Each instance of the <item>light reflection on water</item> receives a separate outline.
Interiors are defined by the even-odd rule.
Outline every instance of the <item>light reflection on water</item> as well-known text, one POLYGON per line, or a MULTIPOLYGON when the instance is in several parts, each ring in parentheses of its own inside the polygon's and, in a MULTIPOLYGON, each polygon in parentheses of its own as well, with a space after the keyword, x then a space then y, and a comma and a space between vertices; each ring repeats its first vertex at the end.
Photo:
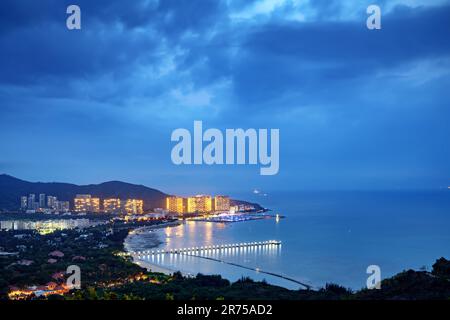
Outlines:
MULTIPOLYGON (((410 268, 418 269, 425 265, 429 270, 437 258, 450 256, 450 193, 446 190, 437 192, 415 191, 357 192, 298 192, 273 194, 266 197, 264 205, 285 215, 287 219, 273 219, 228 223, 198 222, 188 222, 184 225, 160 231, 159 236, 163 243, 160 248, 177 248, 271 240, 282 240, 282 248, 278 254, 237 255, 227 256, 225 260, 285 275, 317 287, 331 282, 355 289, 364 287, 368 276, 366 272, 368 266, 375 264, 380 266, 383 278, 388 277, 410 268)), ((203 259, 186 259, 175 263, 177 268, 171 268, 165 256, 165 267, 196 273, 221 274, 232 281, 245 274, 255 279, 265 278, 268 282, 292 288, 297 286, 279 279, 223 264, 203 259)), ((256 202, 262 200, 248 198, 256 202)))
MULTIPOLYGON (((178 270, 186 274, 219 274, 233 282, 243 277, 250 277, 255 280, 265 280, 271 283, 293 289, 298 289, 299 285, 293 282, 255 271, 242 268, 228 263, 237 264, 249 268, 258 268, 263 271, 283 274, 277 270, 277 263, 280 259, 282 254, 282 246, 276 245, 265 245, 263 246, 254 246, 206 250, 184 254, 158 254, 141 257, 142 260, 173 270, 178 270)), ((187 221, 183 224, 155 231, 163 243, 157 249, 177 249, 239 243, 272 240, 276 240, 273 233, 263 233, 256 237, 253 233, 241 232, 234 226, 246 224, 247 227, 264 221, 256 221, 237 223, 224 223, 187 221), (233 232, 234 228, 238 233, 233 232)), ((266 224, 275 225, 276 220, 266 220, 266 224)))

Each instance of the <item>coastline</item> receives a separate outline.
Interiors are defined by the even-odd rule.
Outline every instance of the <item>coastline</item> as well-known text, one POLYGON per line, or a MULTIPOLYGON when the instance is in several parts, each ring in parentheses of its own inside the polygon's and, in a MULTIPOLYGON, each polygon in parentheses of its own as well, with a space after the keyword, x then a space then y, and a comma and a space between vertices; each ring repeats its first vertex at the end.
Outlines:
MULTIPOLYGON (((183 223, 179 221, 174 221, 172 222, 168 222, 157 225, 141 227, 133 230, 124 240, 124 248, 127 253, 132 257, 134 263, 150 272, 162 273, 167 275, 171 275, 176 271, 169 268, 154 264, 147 261, 136 258, 134 255, 130 254, 130 251, 132 251, 130 241, 132 241, 132 236, 149 232, 146 231, 150 231, 163 228, 177 226, 183 223)), ((150 239, 150 243, 146 241, 146 248, 155 248, 159 246, 162 242, 155 234, 151 234, 155 236, 150 239)), ((184 274, 182 275, 188 276, 184 274)))
POLYGON ((137 259, 136 260, 134 256, 133 258, 133 263, 134 263, 139 266, 146 269, 148 272, 161 273, 165 274, 166 275, 171 275, 177 271, 167 268, 157 265, 149 263, 149 262, 137 259))

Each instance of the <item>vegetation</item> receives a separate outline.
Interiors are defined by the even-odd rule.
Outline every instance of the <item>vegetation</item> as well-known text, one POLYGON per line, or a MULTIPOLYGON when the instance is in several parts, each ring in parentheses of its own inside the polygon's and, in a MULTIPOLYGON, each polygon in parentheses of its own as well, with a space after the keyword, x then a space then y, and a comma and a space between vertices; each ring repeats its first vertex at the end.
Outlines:
POLYGON ((232 284, 219 276, 207 276, 199 274, 194 278, 185 278, 177 272, 168 282, 159 285, 146 282, 137 282, 126 284, 122 286, 108 290, 91 288, 79 291, 71 295, 70 299, 92 299, 127 299, 131 297, 135 299, 182 300, 411 300, 450 299, 450 276, 449 272, 450 262, 442 257, 433 266, 433 271, 429 272, 408 270, 383 281, 380 290, 362 290, 355 292, 335 284, 328 284, 320 290, 290 290, 268 284, 264 282, 256 282, 248 278, 244 278, 232 284))
POLYGON ((29 299, 55 299, 78 300, 82 299, 129 300, 151 299, 166 300, 267 300, 274 299, 293 300, 414 299, 450 299, 450 262, 442 257, 434 264, 431 272, 409 270, 382 281, 381 290, 362 290, 355 292, 335 284, 328 284, 320 290, 290 290, 262 282, 256 282, 248 278, 243 278, 233 283, 216 274, 210 276, 199 274, 194 278, 185 278, 180 272, 170 276, 157 273, 151 273, 131 262, 131 258, 123 254, 123 241, 130 229, 139 226, 120 222, 116 222, 89 228, 59 231, 44 236, 34 231, 16 231, 0 232, 0 252, 14 253, 14 255, 0 255, 0 299, 7 299, 12 287, 23 288, 48 284, 49 282, 64 283, 66 267, 73 264, 80 266, 82 273, 82 289, 65 292, 63 295, 51 295, 36 297, 35 295, 25 296, 29 299))
MULTIPOLYGON (((101 225, 84 229, 78 229, 57 231, 43 236, 35 231, 0 231, 0 252, 11 254, 0 256, 0 299, 5 299, 11 287, 24 288, 32 286, 43 286, 51 282, 59 284, 65 284, 67 266, 78 265, 82 271, 82 282, 85 287, 93 286, 97 287, 106 286, 112 283, 117 284, 123 283, 139 277, 147 271, 133 263, 130 257, 121 255, 123 251, 123 241, 130 229, 142 225, 154 224, 159 222, 151 222, 128 224, 118 222, 105 225, 101 225)), ((160 279, 156 274, 155 279, 160 279)))

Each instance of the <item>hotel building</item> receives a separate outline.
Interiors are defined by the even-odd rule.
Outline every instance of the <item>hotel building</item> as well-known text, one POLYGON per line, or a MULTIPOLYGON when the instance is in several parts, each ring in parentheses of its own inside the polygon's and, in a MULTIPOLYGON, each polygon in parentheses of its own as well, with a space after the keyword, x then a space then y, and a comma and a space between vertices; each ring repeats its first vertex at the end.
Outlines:
POLYGON ((79 212, 83 213, 90 212, 96 213, 100 212, 100 199, 98 198, 92 198, 90 194, 87 194, 83 195, 76 195, 74 202, 75 208, 75 212, 79 212))
POLYGON ((109 213, 113 213, 120 212, 121 210, 121 200, 117 198, 112 198, 110 199, 104 199, 103 204, 103 206, 104 212, 109 213))
POLYGON ((189 197, 187 200, 187 212, 190 213, 210 213, 212 210, 212 200, 211 196, 203 195, 198 195, 193 197, 189 197))
POLYGON ((53 209, 57 209, 56 208, 57 197, 53 196, 47 196, 47 208, 53 209))
POLYGON ((46 195, 44 194, 39 194, 39 208, 45 208, 46 206, 46 195))
POLYGON ((166 198, 166 208, 169 212, 174 213, 183 214, 185 211, 184 198, 175 196, 171 196, 166 198))
POLYGON ((22 196, 21 199, 21 210, 25 210, 27 209, 28 201, 28 200, 26 196, 22 196))
POLYGON ((21 196, 21 211, 37 212, 35 211, 44 212, 49 212, 53 211, 64 212, 68 212, 70 209, 70 203, 67 201, 58 201, 56 196, 47 196, 47 198, 45 194, 39 194, 38 201, 35 201, 36 197, 33 193, 28 196, 21 196))
POLYGON ((69 212, 70 208, 70 206, 69 201, 60 201, 56 200, 54 204, 55 208, 54 209, 59 212, 69 212))
POLYGON ((214 210, 217 211, 229 211, 230 209, 230 198, 227 196, 222 196, 218 195, 214 197, 214 210))
POLYGON ((143 200, 133 199, 128 199, 125 204, 125 210, 127 214, 143 214, 143 200))
POLYGON ((35 198, 35 194, 30 194, 28 197, 27 205, 27 209, 32 210, 37 209, 38 206, 36 205, 35 198))

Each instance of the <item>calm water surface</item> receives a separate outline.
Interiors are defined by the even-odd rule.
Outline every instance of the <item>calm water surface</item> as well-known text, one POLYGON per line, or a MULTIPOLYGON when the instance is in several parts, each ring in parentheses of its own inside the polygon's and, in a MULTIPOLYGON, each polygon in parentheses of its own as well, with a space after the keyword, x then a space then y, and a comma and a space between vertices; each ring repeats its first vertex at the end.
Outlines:
MULTIPOLYGON (((232 223, 188 222, 181 226, 162 229, 157 232, 162 243, 159 248, 178 248, 244 242, 261 241, 274 239, 283 241, 281 248, 239 249, 211 253, 203 255, 217 259, 284 275, 319 287, 328 282, 332 282, 356 289, 363 287, 367 280, 366 268, 371 264, 380 265, 383 279, 408 268, 430 267, 435 260, 442 256, 450 258, 450 191, 445 190, 436 192, 320 192, 274 193, 262 198, 252 195, 243 195, 239 198, 256 201, 287 217, 278 221, 274 219, 232 223)), ((243 276, 248 276, 260 280, 265 279, 270 283, 294 289, 299 287, 297 284, 278 278, 222 263, 201 258, 175 255, 167 255, 148 258, 150 262, 188 273, 222 274, 226 279, 235 280, 243 276)))

